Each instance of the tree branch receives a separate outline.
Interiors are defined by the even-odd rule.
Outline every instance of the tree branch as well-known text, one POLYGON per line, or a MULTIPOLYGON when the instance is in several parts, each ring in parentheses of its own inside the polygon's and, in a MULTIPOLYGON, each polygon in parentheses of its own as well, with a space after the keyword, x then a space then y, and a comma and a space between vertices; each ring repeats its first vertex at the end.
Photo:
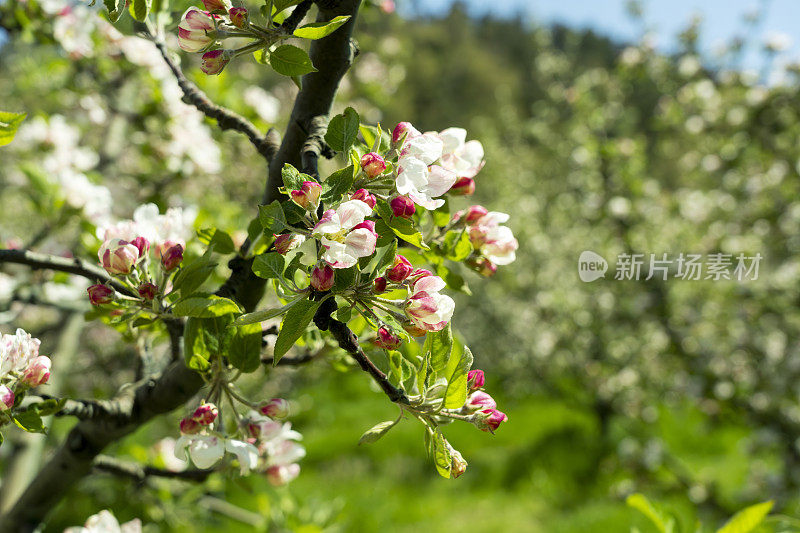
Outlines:
POLYGON ((246 135, 259 153, 270 163, 277 151, 280 140, 276 129, 272 128, 264 135, 251 123, 245 118, 230 110, 215 104, 193 83, 187 79, 179 67, 173 60, 163 41, 153 40, 163 58, 175 77, 184 95, 183 100, 196 108, 210 118, 216 120, 222 130, 232 129, 246 135))
POLYGON ((0 263, 10 263, 26 265, 33 269, 44 269, 65 272, 83 277, 92 281, 109 285, 119 292, 131 296, 137 296, 120 282, 113 278, 100 267, 91 263, 75 258, 67 258, 34 252, 27 250, 18 250, 2 249, 0 253, 0 263))
POLYGON ((304 0, 296 6, 292 12, 284 21, 281 25, 281 29, 288 34, 292 34, 299 24, 307 14, 313 4, 312 0, 304 0))
POLYGON ((94 469, 119 476, 131 478, 139 483, 145 482, 148 477, 156 477, 176 479, 197 482, 204 482, 214 471, 212 470, 203 470, 193 469, 181 471, 173 471, 155 467, 148 465, 141 465, 134 462, 121 460, 116 458, 104 455, 99 455, 95 459, 92 465, 94 469))

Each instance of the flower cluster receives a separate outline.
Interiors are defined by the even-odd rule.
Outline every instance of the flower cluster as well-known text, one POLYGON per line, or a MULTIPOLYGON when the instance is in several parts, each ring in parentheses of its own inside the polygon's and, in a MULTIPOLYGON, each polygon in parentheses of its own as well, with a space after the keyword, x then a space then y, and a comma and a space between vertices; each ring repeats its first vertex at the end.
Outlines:
POLYGON ((475 205, 454 214, 452 222, 455 227, 465 226, 474 249, 475 253, 467 260, 467 264, 483 275, 489 276, 495 273, 498 265, 508 265, 515 260, 518 243, 509 227, 501 225, 509 220, 509 214, 497 212, 489 212, 484 206, 475 205))
POLYGON ((494 399, 487 393, 482 390, 485 382, 485 377, 483 371, 478 369, 469 371, 467 385, 470 393, 465 404, 461 410, 461 414, 472 414, 476 426, 483 431, 493 433, 504 422, 508 420, 508 416, 497 409, 497 405, 494 399))
POLYGON ((50 376, 51 361, 47 356, 39 355, 40 340, 35 338, 20 328, 13 334, 5 334, 0 337, 0 422, 4 417, 4 413, 10 411, 21 395, 30 388, 45 384, 50 376))

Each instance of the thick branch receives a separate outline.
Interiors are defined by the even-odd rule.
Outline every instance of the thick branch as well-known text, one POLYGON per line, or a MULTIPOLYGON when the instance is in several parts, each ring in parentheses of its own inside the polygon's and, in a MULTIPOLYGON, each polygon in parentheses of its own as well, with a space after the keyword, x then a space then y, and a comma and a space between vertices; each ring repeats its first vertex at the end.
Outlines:
POLYGON ((246 135, 257 150, 268 162, 272 160, 276 153, 280 142, 278 133, 274 128, 270 128, 266 135, 262 135, 256 127, 245 118, 230 110, 215 104, 193 83, 187 79, 179 67, 172 59, 168 50, 163 42, 156 39, 155 43, 165 61, 175 77, 184 95, 183 100, 196 108, 210 118, 216 120, 222 130, 232 129, 246 135))
POLYGON ((323 22, 340 15, 351 16, 349 21, 330 35, 312 43, 309 52, 312 62, 318 71, 305 75, 302 80, 302 88, 296 99, 284 139, 276 156, 270 164, 269 177, 264 196, 264 204, 280 198, 278 188, 282 185, 281 170, 285 162, 300 168, 304 167, 301 157, 307 138, 314 133, 315 125, 326 122, 336 92, 342 78, 350 66, 355 54, 355 48, 351 41, 351 37, 355 23, 360 0, 343 0, 339 2, 316 2, 320 10, 316 21, 323 22))
POLYGON ((67 258, 34 252, 26 250, 15 250, 5 249, 0 251, 0 263, 10 263, 26 265, 33 269, 44 269, 65 272, 83 277, 95 282, 104 283, 109 285, 119 292, 131 296, 135 296, 130 290, 117 280, 108 275, 103 269, 96 265, 76 258, 67 258))
POLYGON ((93 461, 93 469, 123 477, 130 478, 142 484, 149 477, 158 477, 176 479, 188 481, 201 482, 206 480, 213 472, 213 470, 201 470, 193 469, 181 471, 173 471, 128 461, 124 461, 110 456, 100 455, 93 461))

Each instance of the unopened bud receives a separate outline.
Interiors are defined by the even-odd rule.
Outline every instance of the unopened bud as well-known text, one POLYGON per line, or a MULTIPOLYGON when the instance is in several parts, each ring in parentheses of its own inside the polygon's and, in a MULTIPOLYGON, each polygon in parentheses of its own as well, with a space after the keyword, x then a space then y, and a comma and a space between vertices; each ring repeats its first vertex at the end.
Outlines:
POLYGON ((351 200, 361 200, 372 208, 374 208, 376 204, 376 197, 363 188, 358 190, 351 196, 351 200))
POLYGON ((378 277, 374 279, 373 284, 374 291, 376 294, 380 294, 386 291, 387 283, 387 279, 384 277, 378 277))
POLYGON ((488 214, 488 210, 484 207, 479 205, 474 205, 466 208, 465 220, 467 224, 473 224, 483 217, 488 214))
POLYGON ((0 385, 0 412, 9 410, 13 407, 15 399, 15 395, 13 391, 4 385, 0 385))
POLYGON ((290 409, 289 401, 281 398, 274 398, 260 408, 260 412, 265 415, 274 418, 282 419, 288 417, 290 409))
POLYGON ((476 259, 471 259, 467 261, 467 264, 477 272, 482 275, 486 277, 490 277, 494 275, 497 271, 497 267, 492 261, 485 257, 481 257, 476 259))
POLYGON ((206 403, 199 406, 194 412, 190 418, 199 424, 207 426, 213 424, 218 415, 218 409, 213 403, 206 403))
POLYGON ((139 296, 146 300, 151 301, 155 298, 158 293, 158 287, 154 284, 150 282, 147 282, 140 285, 137 289, 139 296))
POLYGON ((466 471, 468 464, 464 459, 461 453, 456 450, 451 448, 450 451, 451 462, 451 466, 450 473, 453 478, 457 478, 463 474, 466 471))
POLYGON ((480 391, 475 391, 468 397, 464 407, 467 412, 473 412, 479 410, 492 409, 496 409, 497 405, 494 399, 487 393, 480 391))
POLYGON ((231 50, 213 50, 202 54, 201 69, 205 74, 214 75, 220 74, 233 56, 231 50))
POLYGON ((305 236, 292 233, 276 235, 275 238, 274 247, 277 252, 283 255, 296 248, 305 242, 305 236))
POLYGON ((318 266, 314 267, 311 277, 311 286, 316 290, 322 292, 330 290, 334 284, 334 270, 330 265, 326 264, 322 267, 318 266))
POLYGON ((389 329, 382 325, 378 330, 374 343, 379 347, 391 350, 399 347, 402 341, 401 341, 400 337, 392 333, 389 329))
POLYGON ((464 177, 457 180, 450 189, 449 192, 454 195, 468 196, 473 194, 475 190, 475 184, 474 179, 468 177, 464 177))
POLYGON ((405 138, 409 137, 413 137, 419 135, 419 131, 415 129, 411 123, 407 122, 401 122, 396 125, 393 131, 392 136, 392 143, 395 144, 401 143, 405 138))
POLYGON ((382 156, 374 152, 371 152, 364 155, 361 159, 360 163, 362 168, 370 179, 374 179, 385 171, 387 166, 385 161, 382 156))
POLYGON ((43 384, 47 382, 50 376, 51 360, 45 356, 36 356, 28 365, 21 380, 30 387, 35 387, 43 384))
POLYGON ((497 430, 500 424, 508 420, 508 416, 504 413, 496 409, 486 409, 477 412, 476 415, 475 424, 480 430, 492 433, 497 430))
POLYGON ((130 242, 133 245, 138 249, 139 253, 139 257, 145 256, 149 250, 150 245, 149 241, 145 238, 140 236, 141 237, 137 237, 130 242))
POLYGON ((395 217, 410 218, 416 211, 414 203, 411 199, 405 196, 397 196, 390 201, 390 206, 395 217))
POLYGON ((180 426, 180 430, 182 434, 196 434, 202 429, 202 425, 198 422, 189 417, 181 419, 180 426))
POLYGON ((395 256, 392 266, 386 270, 385 275, 388 280, 396 283, 400 283, 410 276, 414 269, 413 265, 403 256, 399 254, 395 256))
POLYGON ((238 28, 243 29, 248 29, 249 18, 247 9, 243 7, 233 7, 228 12, 232 24, 238 28))
POLYGON ((467 385, 470 391, 474 391, 483 388, 485 383, 485 379, 484 372, 479 369, 469 370, 467 377, 468 379, 467 385))
POLYGON ((230 5, 224 0, 202 0, 203 3, 206 10, 210 12, 227 12, 230 5))
POLYGON ((165 271, 170 271, 178 266, 182 262, 184 249, 181 244, 174 244, 168 248, 162 253, 161 260, 162 265, 165 271))
POLYGON ((98 252, 98 257, 103 268, 111 275, 130 274, 139 257, 139 249, 129 242, 119 239, 111 239, 103 243, 98 252))
POLYGON ((111 287, 101 284, 96 284, 87 288, 87 292, 89 296, 90 303, 94 305, 98 305, 110 303, 114 300, 115 292, 111 287))
POLYGON ((290 191, 290 195, 293 202, 302 207, 308 211, 312 211, 316 210, 318 206, 322 188, 320 184, 312 181, 304 181, 300 190, 294 190, 290 191))

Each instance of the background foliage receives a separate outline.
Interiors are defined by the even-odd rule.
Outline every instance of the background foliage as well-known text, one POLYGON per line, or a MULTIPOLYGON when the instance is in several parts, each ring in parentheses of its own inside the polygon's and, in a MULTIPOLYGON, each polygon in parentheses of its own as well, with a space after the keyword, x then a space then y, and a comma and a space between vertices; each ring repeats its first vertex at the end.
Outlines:
MULTIPOLYGON (((701 64, 695 48, 698 27, 687 28, 675 56, 656 53, 646 42, 624 47, 594 34, 557 27, 528 27, 513 21, 470 19, 458 6, 442 20, 408 20, 364 8, 356 33, 361 52, 339 95, 336 113, 353 104, 364 120, 389 126, 408 119, 422 131, 460 125, 488 151, 474 200, 509 213, 520 244, 517 263, 489 281, 467 275, 473 297, 459 300, 454 323, 487 374, 487 386, 511 418, 490 442, 469 427, 452 427, 448 436, 470 461, 469 473, 456 481, 441 480, 430 471, 415 425, 406 422, 376 444, 357 447, 359 435, 377 421, 394 418, 394 409, 373 390, 368 379, 335 355, 301 369, 259 372, 251 385, 295 400, 300 414, 294 420, 308 450, 301 476, 286 489, 272 489, 264 479, 213 477, 206 488, 157 479, 143 487, 105 476, 89 481, 54 513, 47 531, 59 531, 108 506, 121 520, 138 516, 155 531, 225 530, 362 531, 622 531, 652 527, 623 501, 632 492, 643 492, 677 515, 684 532, 700 521, 712 528, 749 503, 771 499, 781 515, 800 515, 800 376, 798 285, 800 85, 793 71, 769 88, 731 69, 741 48, 733 45, 715 64, 701 64), (762 253, 760 279, 748 283, 669 280, 579 282, 574 268, 582 250, 593 250, 610 259, 621 253, 762 253)), ((196 112, 182 108, 156 69, 133 63, 137 51, 111 52, 101 26, 80 52, 68 52, 53 39, 55 25, 32 16, 41 6, 32 1, 0 5, 0 20, 12 37, 0 53, 0 100, 7 109, 28 112, 27 121, 61 115, 80 132, 77 144, 99 154, 86 175, 112 189, 114 215, 127 217, 138 203, 193 205, 200 209, 196 227, 244 228, 260 195, 266 168, 245 140, 203 126, 196 112)), ((7 331, 13 321, 39 336, 62 376, 52 387, 68 396, 108 395, 132 372, 134 357, 115 332, 99 324, 84 326, 69 281, 58 276, 4 292, 0 329, 7 331), (56 303, 23 311, 17 299, 56 303)), ((3 149, 0 181, 0 241, 29 243, 55 254, 97 245, 78 236, 88 225, 40 165, 48 147, 21 141, 3 149)), ((285 124, 295 86, 252 61, 238 61, 217 77, 202 76, 192 58, 183 57, 185 70, 212 98, 263 126, 285 124)), ((150 445, 177 426, 178 416, 146 426, 118 450, 139 460, 159 460, 150 445)), ((14 476, 6 456, 24 449, 10 439, 0 450, 0 477, 14 476)), ((57 419, 39 454, 65 434, 71 422, 57 419)), ((792 519, 771 518, 766 527, 790 531, 792 519)))

